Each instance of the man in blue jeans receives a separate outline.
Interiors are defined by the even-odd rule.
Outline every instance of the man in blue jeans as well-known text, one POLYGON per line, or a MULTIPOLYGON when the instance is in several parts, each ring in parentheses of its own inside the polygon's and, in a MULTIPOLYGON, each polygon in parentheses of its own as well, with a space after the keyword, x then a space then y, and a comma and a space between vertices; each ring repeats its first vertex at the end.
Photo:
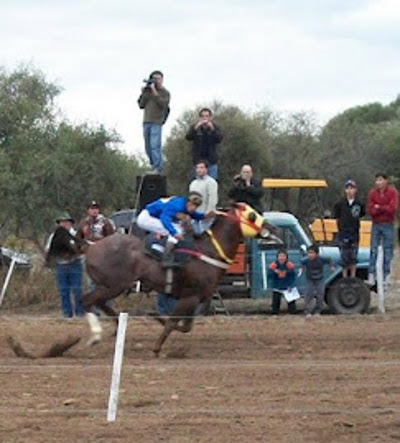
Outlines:
POLYGON ((144 110, 143 128, 143 132, 145 144, 145 150, 152 168, 152 172, 156 174, 160 174, 163 168, 162 147, 162 127, 168 115, 169 110, 170 94, 167 89, 163 86, 163 73, 160 71, 153 71, 150 75, 145 87, 142 88, 142 92, 138 100, 139 107, 144 110))
MULTIPOLYGON (((81 256, 77 254, 76 256, 69 258, 58 258, 55 264, 55 273, 57 286, 61 301, 61 309, 64 317, 73 317, 74 314, 79 317, 84 315, 84 311, 82 305, 82 276, 83 272, 81 256), (74 297, 74 303, 71 302, 71 291, 74 297)), ((57 226, 65 229, 70 233, 74 235, 77 234, 73 227, 74 219, 67 213, 66 213, 59 216, 56 220, 57 226)), ((49 238, 46 249, 49 250, 54 237, 54 232, 49 238)))
POLYGON ((395 187, 388 185, 388 176, 384 173, 377 173, 375 176, 375 187, 369 192, 368 199, 368 212, 372 220, 371 246, 368 284, 375 285, 377 250, 379 245, 382 241, 384 255, 383 260, 383 265, 384 285, 386 290, 390 283, 390 265, 393 254, 394 230, 394 224, 398 207, 398 194, 395 187))

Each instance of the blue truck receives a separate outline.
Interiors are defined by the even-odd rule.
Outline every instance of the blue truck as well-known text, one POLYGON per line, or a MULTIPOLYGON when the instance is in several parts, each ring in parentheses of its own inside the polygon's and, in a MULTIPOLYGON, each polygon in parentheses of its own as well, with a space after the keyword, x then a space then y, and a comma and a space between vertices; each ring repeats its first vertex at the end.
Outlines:
MULTIPOLYGON (((243 245, 236 258, 233 266, 229 269, 220 286, 220 292, 223 298, 233 294, 250 297, 256 299, 270 297, 272 293, 272 289, 267 274, 269 264, 274 260, 278 249, 284 247, 288 252, 290 259, 298 270, 300 266, 301 259, 306 256, 308 246, 312 244, 312 240, 306 233, 295 216, 289 213, 281 212, 264 212, 264 217, 269 223, 276 227, 278 237, 283 241, 281 245, 273 244, 263 239, 252 239, 243 245)), ((320 255, 332 260, 335 265, 334 272, 326 265, 324 277, 326 288, 325 300, 331 311, 337 314, 355 314, 368 312, 370 304, 370 290, 364 283, 368 276, 369 248, 360 247, 358 257, 356 279, 342 278, 341 268, 339 264, 340 255, 338 247, 322 245, 320 249, 320 255)), ((304 273, 296 277, 296 285, 301 295, 305 293, 305 278, 304 273)))

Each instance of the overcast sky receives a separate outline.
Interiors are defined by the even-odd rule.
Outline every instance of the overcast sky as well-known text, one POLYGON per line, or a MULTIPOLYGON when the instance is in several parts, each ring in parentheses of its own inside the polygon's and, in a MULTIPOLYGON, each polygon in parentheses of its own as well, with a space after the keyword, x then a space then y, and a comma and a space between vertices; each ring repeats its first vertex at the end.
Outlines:
POLYGON ((109 128, 115 128, 124 138, 123 149, 129 153, 144 153, 141 132, 142 113, 136 103, 143 80, 153 69, 161 69, 165 76, 165 85, 172 95, 170 119, 165 128, 164 137, 184 109, 202 105, 216 99, 250 110, 266 106, 278 111, 313 111, 320 122, 349 107, 375 101, 389 103, 400 93, 400 0, 150 0, 1 0, 2 24, 0 28, 0 65, 11 71, 21 63, 30 63, 44 72, 48 80, 56 82, 64 88, 58 104, 73 123, 88 121, 105 124, 109 128))

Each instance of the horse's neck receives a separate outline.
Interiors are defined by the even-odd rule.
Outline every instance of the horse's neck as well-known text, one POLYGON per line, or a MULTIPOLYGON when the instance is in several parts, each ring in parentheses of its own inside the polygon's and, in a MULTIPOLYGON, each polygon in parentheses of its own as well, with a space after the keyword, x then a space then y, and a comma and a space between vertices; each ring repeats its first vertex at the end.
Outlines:
MULTIPOLYGON (((236 223, 226 220, 224 224, 222 219, 215 223, 211 230, 215 238, 218 242, 229 259, 233 259, 236 254, 240 240, 240 231, 236 223)), ((211 243, 211 238, 207 240, 211 243)))

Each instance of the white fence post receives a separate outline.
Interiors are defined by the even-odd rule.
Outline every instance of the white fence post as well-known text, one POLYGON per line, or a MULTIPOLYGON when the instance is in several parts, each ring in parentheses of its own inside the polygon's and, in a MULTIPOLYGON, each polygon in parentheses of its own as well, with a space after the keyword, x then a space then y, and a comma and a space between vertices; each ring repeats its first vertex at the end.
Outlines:
POLYGON ((11 260, 10 266, 7 273, 2 289, 0 296, 0 306, 2 305, 5 294, 11 278, 15 265, 16 261, 16 257, 14 255, 11 260))
POLYGON ((127 326, 128 314, 126 313, 120 313, 119 315, 117 336, 116 341, 112 374, 109 399, 108 405, 107 418, 107 422, 113 422, 116 420, 117 404, 118 406, 119 389, 123 355, 124 350, 126 327, 127 326))
POLYGON ((378 308, 381 313, 385 313, 385 305, 384 301, 385 297, 384 285, 383 266, 383 246, 379 244, 378 248, 376 266, 376 278, 377 288, 378 304, 378 308))

